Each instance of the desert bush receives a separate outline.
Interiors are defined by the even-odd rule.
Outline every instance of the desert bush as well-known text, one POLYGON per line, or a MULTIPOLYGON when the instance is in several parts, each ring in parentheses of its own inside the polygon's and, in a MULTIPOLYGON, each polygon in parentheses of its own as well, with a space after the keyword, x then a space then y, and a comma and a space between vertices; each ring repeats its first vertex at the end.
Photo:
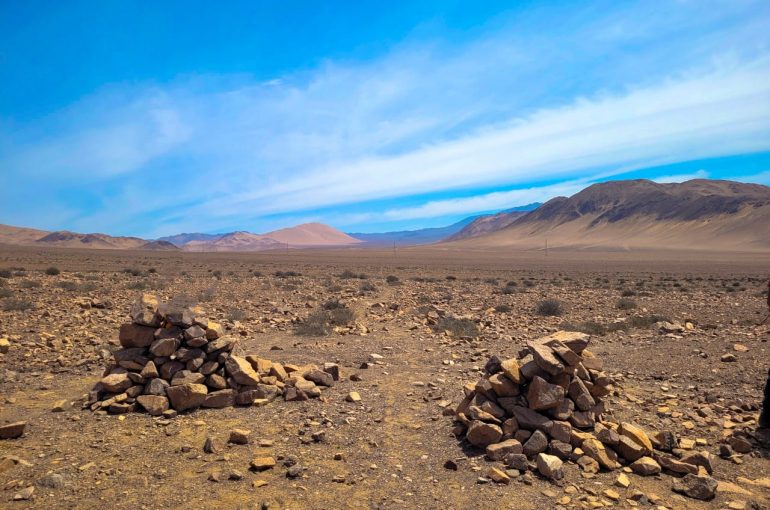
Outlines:
POLYGON ((60 274, 60 270, 56 267, 52 266, 45 269, 45 274, 51 276, 56 276, 60 274))
POLYGON ((301 274, 297 272, 293 271, 276 271, 274 274, 275 277, 280 278, 298 277, 302 275, 301 274))
POLYGON ((355 312, 347 307, 342 308, 338 308, 328 311, 328 315, 329 317, 328 321, 331 325, 342 326, 348 325, 355 321, 355 312))
POLYGON ((348 270, 344 270, 339 276, 340 279, 359 279, 364 280, 368 278, 367 274, 361 273, 355 273, 352 271, 348 270))
POLYGON ((636 308, 637 304, 635 300, 628 298, 620 298, 616 304, 616 308, 620 310, 628 310, 636 308))
POLYGON ((506 304, 502 304, 495 306, 495 311, 499 313, 508 313, 512 311, 512 307, 506 304))
POLYGON ((37 288, 41 287, 41 283, 35 280, 22 280, 19 284, 20 288, 30 289, 37 288))
POLYGON ((322 309, 325 310, 332 310, 346 308, 345 304, 336 299, 331 299, 333 300, 328 300, 322 304, 322 309))
POLYGON ((142 280, 138 280, 130 283, 127 285, 127 289, 132 290, 146 290, 148 287, 148 283, 142 280))
POLYGON ((223 274, 224 273, 220 270, 213 270, 212 272, 212 276, 213 276, 217 279, 221 279, 223 274))
POLYGON ((545 316, 561 316, 564 312, 563 306, 561 302, 555 299, 546 299, 538 302, 536 306, 536 310, 537 314, 545 316))
POLYGON ((370 282, 363 282, 360 287, 360 291, 363 292, 375 292, 377 291, 377 287, 373 284, 370 282))
POLYGON ((630 328, 639 329, 649 328, 658 322, 665 321, 670 321, 667 317, 655 314, 649 314, 651 315, 639 316, 632 316, 625 322, 630 328))
POLYGON ((6 288, 0 288, 0 298, 7 298, 12 296, 14 294, 13 293, 10 289, 6 288))
POLYGON ((210 286, 203 290, 198 293, 198 302, 209 302, 213 301, 216 296, 216 286, 210 286))
POLYGON ((473 320, 465 318, 445 317, 439 320, 435 327, 436 331, 448 331, 452 336, 459 337, 476 337, 478 334, 478 328, 476 324, 473 320))
POLYGON ((5 269, 1 270, 0 271, 0 278, 4 278, 6 279, 11 278, 12 274, 13 273, 9 270, 5 269))
POLYGON ((517 285, 509 285, 512 283, 517 283, 515 282, 509 282, 503 287, 502 287, 500 292, 505 295, 508 295, 513 294, 517 292, 517 285))
POLYGON ((70 291, 74 291, 78 290, 78 285, 76 282, 70 281, 60 281, 62 282, 58 282, 58 286, 64 290, 70 291))
POLYGON ((133 276, 140 276, 143 274, 142 270, 141 270, 137 268, 126 268, 122 270, 124 271, 122 272, 133 276))
POLYGON ((33 303, 27 300, 8 298, 3 303, 3 311, 26 311, 34 308, 33 303))
POLYGON ((243 320, 247 318, 247 313, 244 311, 240 309, 235 309, 235 308, 230 310, 228 316, 229 320, 234 321, 239 321, 243 320))
POLYGON ((153 274, 157 273, 157 269, 154 267, 152 267, 147 270, 148 273, 153 274))
POLYGON ((393 285, 399 283, 399 281, 400 281, 398 277, 394 275, 388 275, 386 278, 386 282, 389 284, 393 285))
POLYGON ((295 330, 295 334, 302 336, 323 336, 327 335, 329 331, 328 326, 328 313, 322 310, 318 310, 310 315, 296 326, 295 330))
POLYGON ((457 277, 452 275, 448 275, 444 278, 448 281, 456 281, 457 279, 457 277))
POLYGON ((91 282, 85 282, 79 285, 77 290, 81 292, 91 292, 97 289, 98 287, 95 283, 91 282))
POLYGON ((523 282, 524 286, 529 287, 534 287, 536 284, 537 283, 533 280, 523 280, 523 282))
POLYGON ((575 331, 585 333, 591 335, 606 335, 608 332, 608 328, 600 323, 593 321, 585 321, 577 324, 569 323, 564 323, 560 325, 560 329, 567 331, 575 331))
POLYGON ((637 292, 634 290, 630 289, 626 289, 622 291, 621 296, 624 297, 632 297, 637 295, 637 292))

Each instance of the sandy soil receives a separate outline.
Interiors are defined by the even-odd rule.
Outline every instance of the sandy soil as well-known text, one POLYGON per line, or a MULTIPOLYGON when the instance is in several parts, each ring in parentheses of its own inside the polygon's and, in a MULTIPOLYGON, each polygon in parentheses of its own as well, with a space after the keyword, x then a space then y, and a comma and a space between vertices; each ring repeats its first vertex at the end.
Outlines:
POLYGON ((707 503, 672 493, 672 475, 643 478, 630 474, 630 488, 613 487, 617 472, 585 477, 573 463, 566 466, 567 478, 558 485, 535 476, 503 485, 477 483, 491 463, 452 436, 452 418, 443 415, 445 404, 460 402, 463 383, 475 381, 489 356, 514 357, 527 341, 567 326, 612 325, 632 317, 659 316, 695 326, 683 334, 665 335, 650 327, 623 329, 592 337, 592 347, 619 383, 618 393, 606 399, 613 416, 634 421, 649 431, 672 430, 681 438, 700 439, 716 455, 723 432, 733 426, 752 428, 770 360, 770 326, 755 326, 765 315, 764 297, 770 255, 649 252, 476 252, 437 249, 301 251, 249 254, 50 250, 0 247, 0 269, 10 269, 11 277, 0 280, 0 337, 9 337, 9 353, 0 354, 0 422, 28 420, 23 438, 0 441, 0 457, 11 455, 23 461, 0 473, 0 508, 292 508, 555 508, 566 495, 565 507, 581 508, 602 502, 623 508, 633 504, 623 499, 638 489, 668 508, 726 508, 729 503, 768 507, 770 489, 748 482, 770 476, 769 451, 757 449, 732 461, 716 457, 714 478, 735 484, 707 503), (242 341, 238 350, 287 363, 340 363, 344 377, 319 400, 273 403, 263 407, 200 410, 168 420, 137 414, 111 417, 80 409, 85 395, 100 376, 131 301, 142 291, 154 292, 164 299, 198 303, 242 341), (329 299, 338 299, 356 312, 355 324, 323 337, 296 336, 295 325, 329 299), (477 321, 478 338, 459 338, 429 327, 429 311, 439 309, 477 321), (538 316, 535 306, 546 297, 563 302, 563 316, 538 316), (273 470, 257 473, 248 470, 252 457, 272 454, 279 462, 273 470), (251 429, 251 445, 226 445, 230 429, 251 429), (214 437, 220 445, 218 453, 203 452, 205 437, 214 437), (624 291, 637 307, 623 311, 616 306, 624 291), (30 500, 11 501, 22 489, 36 487, 30 500), (287 478, 288 463, 303 467, 299 478, 287 478), (602 494, 610 487, 622 494, 616 504, 602 494), (360 405, 344 400, 350 390, 361 394, 360 405), (9 302, 23 308, 28 301, 30 310, 3 311, 9 302), (52 411, 61 398, 67 401, 65 412, 52 411), (443 467, 447 459, 458 463, 457 472, 443 467), (736 362, 719 361, 726 352, 735 355, 736 362), (326 431, 322 442, 311 439, 317 431, 326 431), (44 274, 53 265, 62 271, 57 275, 44 274), (366 279, 341 277, 346 270, 366 279))

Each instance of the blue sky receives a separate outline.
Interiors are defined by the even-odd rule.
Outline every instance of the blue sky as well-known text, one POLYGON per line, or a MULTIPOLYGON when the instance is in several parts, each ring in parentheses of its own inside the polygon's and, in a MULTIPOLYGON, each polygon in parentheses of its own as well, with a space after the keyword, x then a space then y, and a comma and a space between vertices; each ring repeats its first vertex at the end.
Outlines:
POLYGON ((181 232, 266 231, 305 221, 322 221, 347 231, 366 232, 445 225, 472 214, 504 209, 575 192, 596 181, 641 177, 673 182, 701 176, 770 183, 770 3, 746 1, 647 1, 639 2, 228 2, 215 6, 209 2, 1 2, 0 11, 0 224, 154 237, 181 232))

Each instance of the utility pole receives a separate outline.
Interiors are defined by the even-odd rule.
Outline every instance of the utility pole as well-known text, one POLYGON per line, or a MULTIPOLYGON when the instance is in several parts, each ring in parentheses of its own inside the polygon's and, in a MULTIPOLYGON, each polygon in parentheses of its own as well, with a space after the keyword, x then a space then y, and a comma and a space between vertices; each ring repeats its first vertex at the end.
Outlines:
POLYGON ((545 255, 547 258, 548 254, 548 242, 546 237, 545 242, 545 255))

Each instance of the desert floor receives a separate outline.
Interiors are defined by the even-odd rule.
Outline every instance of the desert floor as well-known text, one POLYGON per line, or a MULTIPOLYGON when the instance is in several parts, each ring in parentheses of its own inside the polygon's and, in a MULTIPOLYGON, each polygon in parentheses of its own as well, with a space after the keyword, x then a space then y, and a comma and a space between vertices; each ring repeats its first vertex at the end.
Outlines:
POLYGON ((580 328, 595 331, 591 345, 617 383, 617 394, 606 398, 611 414, 651 431, 670 430, 716 455, 725 429, 753 425, 770 361, 770 324, 756 326, 766 315, 764 292, 770 273, 770 255, 674 253, 529 252, 493 253, 431 249, 302 251, 250 254, 205 254, 59 250, 0 247, 0 268, 12 273, 0 281, 0 336, 9 338, 8 352, 0 355, 0 423, 27 420, 26 432, 20 439, 0 440, 0 455, 18 458, 0 469, 0 508, 217 508, 324 509, 347 508, 538 508, 606 506, 631 507, 627 497, 637 490, 666 508, 749 508, 770 506, 770 454, 762 448, 729 460, 716 457, 714 477, 723 483, 715 499, 705 503, 672 493, 673 476, 667 474, 643 478, 629 473, 630 488, 615 487, 618 472, 585 476, 573 462, 566 465, 567 476, 559 485, 532 475, 515 479, 508 485, 478 482, 491 464, 452 435, 453 420, 443 410, 461 401, 463 383, 477 381, 488 356, 514 357, 527 341, 557 330, 580 328), (318 399, 301 402, 276 401, 261 407, 200 410, 167 420, 138 413, 116 416, 81 409, 88 392, 108 364, 130 304, 140 292, 153 292, 163 299, 197 304, 241 339, 237 350, 289 364, 338 362, 344 377, 318 399), (296 323, 335 298, 357 314, 352 325, 319 337, 296 335, 296 323), (436 309, 475 320, 480 330, 476 338, 448 334, 428 324, 436 309), (682 334, 663 334, 651 325, 656 317, 694 325, 682 334), (557 299, 565 306, 562 316, 539 316, 535 307, 543 299, 557 299), (279 462, 273 470, 257 473, 248 470, 251 458, 272 454, 279 462), (251 429, 251 445, 227 445, 232 428, 251 429), (220 442, 218 453, 203 453, 207 436, 220 442), (13 502, 14 496, 27 487, 35 487, 30 499, 13 502), (303 467, 299 477, 286 477, 289 463, 303 467), (605 497, 604 490, 615 489, 621 496, 617 503, 605 497), (633 316, 644 327, 618 327, 633 316), (351 390, 361 394, 361 403, 345 401, 351 390), (617 308, 624 293, 632 308, 617 308), (317 431, 326 431, 322 442, 310 439, 317 431), (62 271, 56 276, 43 272, 52 265, 62 271), (448 459, 457 462, 457 471, 443 467, 448 459), (63 413, 52 410, 64 399, 63 413), (728 352, 736 361, 721 361, 728 352))

